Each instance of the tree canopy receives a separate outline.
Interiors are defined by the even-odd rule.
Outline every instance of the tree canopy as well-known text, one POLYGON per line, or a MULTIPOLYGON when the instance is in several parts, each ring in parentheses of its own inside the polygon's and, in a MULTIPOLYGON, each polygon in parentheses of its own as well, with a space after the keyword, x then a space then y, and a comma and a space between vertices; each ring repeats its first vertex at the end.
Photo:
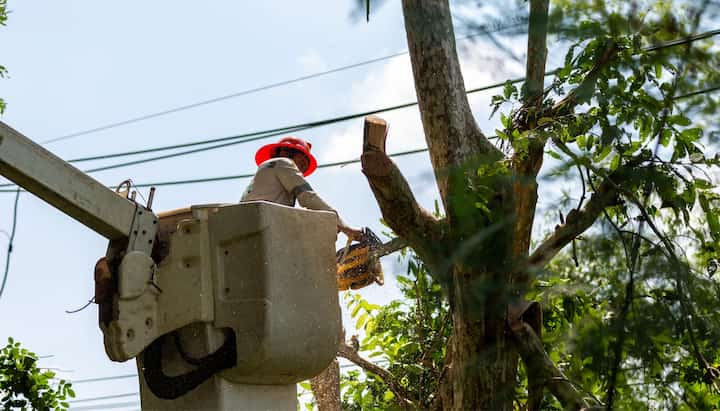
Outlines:
POLYGON ((522 82, 510 81, 491 103, 502 124, 493 141, 477 127, 467 100, 455 48, 455 35, 448 1, 403 0, 403 10, 421 116, 441 199, 442 215, 434 215, 418 206, 406 181, 384 150, 386 136, 382 120, 372 120, 379 131, 366 134, 361 162, 387 224, 413 248, 408 275, 399 277, 404 299, 379 308, 355 295, 348 300, 356 320, 366 333, 357 356, 342 345, 339 353, 370 372, 351 371, 343 381, 345 406, 360 409, 418 408, 455 409, 638 409, 715 409, 720 407, 720 350, 717 345, 720 320, 715 308, 720 295, 717 272, 720 242, 719 192, 716 186, 718 122, 717 118, 720 57, 715 41, 718 6, 715 2, 579 0, 530 0, 525 30, 510 31, 509 36, 527 35, 526 76, 522 82), (377 370, 362 362, 362 355, 381 359, 387 364, 377 370), (540 215, 542 202, 554 204, 549 215, 540 215), (550 223, 551 230, 542 229, 538 222, 550 223))
POLYGON ((37 364, 38 358, 35 354, 21 347, 20 343, 9 337, 7 345, 0 350, 0 406, 4 410, 18 409, 25 410, 66 410, 69 406, 65 398, 76 396, 70 383, 64 380, 60 380, 55 383, 55 372, 39 368, 37 364))

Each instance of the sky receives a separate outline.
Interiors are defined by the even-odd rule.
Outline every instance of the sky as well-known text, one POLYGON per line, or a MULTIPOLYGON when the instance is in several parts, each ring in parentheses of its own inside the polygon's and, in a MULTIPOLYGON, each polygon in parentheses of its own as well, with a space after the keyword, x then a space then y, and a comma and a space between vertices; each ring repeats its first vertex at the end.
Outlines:
MULTIPOLYGON (((8 0, 8 26, 0 29, 0 63, 9 69, 9 78, 0 79, 0 95, 9 105, 0 120, 39 143, 82 131, 407 50, 399 2, 387 2, 372 14, 370 22, 351 17, 356 2, 331 0, 296 2, 269 0, 258 2, 216 1, 202 3, 182 1, 124 2, 8 0)), ((105 356, 95 304, 74 315, 65 312, 82 306, 94 295, 93 266, 106 251, 107 240, 27 192, 19 198, 17 227, 6 287, 0 301, 0 344, 11 336, 42 357, 39 365, 55 370, 60 377, 74 381, 136 373, 134 361, 114 363, 105 356)), ((209 139, 325 119, 415 101, 410 62, 406 54, 391 59, 175 113, 45 144, 46 148, 65 159, 209 139)), ((261 145, 275 141, 278 137, 140 165, 93 173, 92 176, 110 187, 130 177, 136 184, 250 173, 255 171, 254 154, 261 145)), ((337 168, 320 169, 308 179, 318 193, 351 224, 382 231, 381 214, 358 164, 337 168)), ((483 39, 459 45, 467 89, 521 76, 524 69, 483 39)), ((152 208, 157 212, 197 204, 237 202, 249 180, 158 187, 152 208)), ((360 158, 363 120, 359 119, 293 134, 312 142, 319 164, 360 158)), ((413 108, 379 114, 389 121, 388 153, 426 147, 418 110, 413 108)), ((421 204, 431 210, 438 195, 426 152, 396 159, 421 204)), ((129 378, 74 385, 78 400, 137 392, 137 379, 129 378)), ((365 288, 359 292, 374 304, 400 297, 392 273, 404 273, 395 255, 383 259, 387 284, 365 288)), ((498 120, 489 120, 491 91, 469 97, 478 123, 487 134, 492 134, 498 120)), ((73 409, 103 409, 123 403, 116 409, 139 409, 137 395, 99 401, 73 403, 73 409)), ((0 230, 11 232, 14 193, 0 193, 0 230)), ((117 159, 80 164, 82 169, 115 163, 117 159)), ((349 335, 355 331, 346 312, 342 315, 349 335)), ((524 48, 510 41, 516 54, 523 55, 524 48)), ((0 235, 0 251, 6 248, 7 239, 0 235)), ((4 267, 5 255, 0 252, 0 267, 4 267)))

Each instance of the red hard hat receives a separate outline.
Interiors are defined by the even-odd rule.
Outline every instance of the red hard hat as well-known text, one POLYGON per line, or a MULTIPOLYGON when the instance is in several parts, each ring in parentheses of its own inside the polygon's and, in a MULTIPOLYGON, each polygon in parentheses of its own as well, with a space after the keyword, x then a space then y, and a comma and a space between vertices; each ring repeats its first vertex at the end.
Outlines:
POLYGON ((304 154, 309 162, 309 166, 304 172, 304 176, 307 176, 314 172, 317 167, 317 162, 314 156, 310 153, 311 145, 309 142, 299 138, 289 136, 281 139, 276 143, 265 145, 258 150, 255 156, 256 165, 259 165, 269 159, 274 157, 275 150, 282 147, 294 149, 304 154))

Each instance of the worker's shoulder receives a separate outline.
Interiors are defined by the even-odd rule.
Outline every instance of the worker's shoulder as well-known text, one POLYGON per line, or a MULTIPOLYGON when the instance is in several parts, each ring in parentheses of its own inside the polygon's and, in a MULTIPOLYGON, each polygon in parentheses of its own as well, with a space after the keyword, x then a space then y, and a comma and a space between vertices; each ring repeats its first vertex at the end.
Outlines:
POLYGON ((260 164, 260 168, 285 168, 298 169, 295 163, 292 159, 281 157, 275 157, 277 158, 272 158, 260 164))

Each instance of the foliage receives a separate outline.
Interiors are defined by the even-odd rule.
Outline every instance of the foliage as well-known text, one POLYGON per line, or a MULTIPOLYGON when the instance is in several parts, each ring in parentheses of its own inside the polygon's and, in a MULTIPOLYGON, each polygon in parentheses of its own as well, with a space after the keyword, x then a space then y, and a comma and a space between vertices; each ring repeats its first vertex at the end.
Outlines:
POLYGON ((20 344, 9 337, 7 345, 0 350, 0 406, 5 410, 15 409, 52 410, 68 410, 69 404, 65 402, 66 398, 75 396, 70 383, 61 379, 54 388, 52 382, 55 376, 54 372, 47 370, 43 370, 37 367, 38 357, 27 349, 21 348, 20 344))
MULTIPOLYGON (((603 190, 612 192, 614 197, 590 218, 600 221, 576 239, 545 268, 533 273, 536 278, 527 297, 542 302, 544 317, 543 343, 551 358, 590 402, 618 409, 720 410, 720 315, 715 308, 720 297, 719 275, 715 276, 720 256, 720 194, 713 175, 720 164, 716 146, 720 128, 717 120, 720 54, 712 38, 688 39, 707 28, 707 16, 716 23, 717 3, 708 1, 555 0, 550 7, 549 26, 552 44, 550 62, 558 60, 557 50, 567 50, 537 106, 528 103, 524 88, 510 83, 491 101, 503 126, 496 132, 508 157, 526 159, 537 146, 545 149, 547 169, 543 183, 568 190, 562 202, 552 195, 546 200, 560 216, 560 225, 572 226, 603 190)), ((420 358, 445 358, 445 344, 429 354, 410 317, 423 304, 408 293, 428 272, 415 258, 408 277, 400 280, 406 299, 366 311, 358 295, 349 300, 360 327, 366 327, 362 349, 383 358, 426 408, 437 393, 437 373, 442 363, 424 364, 420 358)), ((364 409, 385 409, 395 404, 383 398, 388 392, 378 380, 355 371, 346 376, 344 387, 346 405, 364 409)), ((487 199, 497 194, 469 178, 465 208, 455 207, 479 219, 492 217, 487 199)), ((516 385, 516 407, 521 409, 529 388, 522 368, 516 385)), ((546 396, 540 409, 563 409, 557 399, 546 396)), ((438 289, 437 311, 446 312, 447 299, 438 289)), ((481 224, 451 228, 462 233, 481 224)), ((477 167, 479 178, 487 174, 486 168, 477 167)), ((482 1, 485 15, 490 8, 482 1)))
MULTIPOLYGON (((425 409, 429 408, 437 391, 439 377, 442 372, 447 339, 450 333, 450 325, 447 306, 440 287, 428 274, 425 266, 414 256, 409 256, 407 275, 396 276, 403 299, 395 300, 384 306, 371 304, 356 293, 348 293, 345 297, 347 306, 356 322, 356 328, 366 333, 360 344, 360 353, 390 371, 396 380, 419 401, 420 408, 425 409)), ((351 370, 342 374, 343 410, 366 410, 375 409, 390 410, 399 408, 393 394, 379 378, 371 374, 356 370, 351 370)))
MULTIPOLYGON (((717 383, 698 360, 686 329, 693 326, 681 308, 681 297, 672 279, 676 266, 653 244, 643 241, 639 250, 643 257, 634 274, 631 308, 623 315, 628 281, 631 277, 622 244, 633 239, 633 234, 625 234, 622 240, 610 225, 606 224, 596 235, 586 237, 576 251, 577 267, 571 252, 561 255, 537 278, 532 297, 542 302, 544 309, 544 342, 554 361, 562 368, 569 379, 589 391, 586 395, 602 398, 612 383, 617 387, 615 407, 619 409, 643 409, 650 405, 653 409, 693 410, 710 410, 720 408, 720 394, 717 383), (611 371, 616 361, 612 352, 620 337, 620 327, 625 335, 622 346, 624 353, 616 381, 611 380, 611 371)), ((714 307, 720 296, 720 284, 702 272, 692 272, 686 277, 688 298, 696 309, 697 327, 695 336, 699 351, 717 368, 720 358, 720 349, 716 343, 720 337, 720 315, 714 307)), ((563 409, 555 400, 545 402, 543 409, 563 409)))

